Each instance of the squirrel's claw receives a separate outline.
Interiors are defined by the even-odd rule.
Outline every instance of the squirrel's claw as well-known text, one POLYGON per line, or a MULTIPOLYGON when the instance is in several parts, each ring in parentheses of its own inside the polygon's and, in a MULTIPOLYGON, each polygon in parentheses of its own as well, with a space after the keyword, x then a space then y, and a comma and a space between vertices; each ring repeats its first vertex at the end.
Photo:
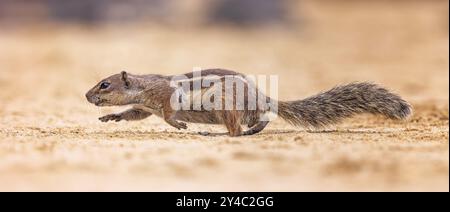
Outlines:
POLYGON ((180 130, 181 129, 187 129, 187 124, 183 122, 178 122, 177 124, 178 126, 176 127, 180 130))
POLYGON ((169 124, 171 124, 171 125, 179 130, 183 129, 187 129, 187 124, 183 122, 174 122, 169 124))
POLYGON ((183 129, 187 129, 187 127, 186 123, 177 121, 174 119, 165 119, 166 122, 170 125, 178 129, 178 130, 183 129))
POLYGON ((122 120, 121 116, 116 114, 110 114, 99 118, 100 121, 104 122, 113 121, 118 122, 122 120))

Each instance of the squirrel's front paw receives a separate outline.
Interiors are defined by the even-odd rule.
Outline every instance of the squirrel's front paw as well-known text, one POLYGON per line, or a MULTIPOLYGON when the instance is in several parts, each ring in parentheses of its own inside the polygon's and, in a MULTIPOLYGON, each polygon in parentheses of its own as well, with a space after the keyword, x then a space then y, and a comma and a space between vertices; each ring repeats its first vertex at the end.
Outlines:
POLYGON ((180 130, 181 129, 187 129, 187 124, 183 122, 176 122, 174 127, 175 127, 180 130))
POLYGON ((122 117, 120 115, 114 114, 110 114, 99 118, 99 120, 103 122, 114 121, 118 122, 122 120, 122 117))
POLYGON ((180 130, 180 128, 183 129, 187 129, 187 124, 183 122, 178 122, 179 128, 180 130))

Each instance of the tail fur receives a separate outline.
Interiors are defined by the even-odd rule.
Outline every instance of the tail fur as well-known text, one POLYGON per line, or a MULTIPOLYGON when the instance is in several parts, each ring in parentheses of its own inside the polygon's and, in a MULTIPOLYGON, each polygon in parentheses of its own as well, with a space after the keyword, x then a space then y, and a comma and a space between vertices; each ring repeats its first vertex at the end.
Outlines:
POLYGON ((343 119, 350 117, 356 114, 365 113, 380 114, 392 119, 405 119, 411 115, 412 111, 410 104, 397 95, 375 84, 369 83, 352 83, 347 85, 337 86, 330 90, 302 100, 294 101, 278 102, 278 115, 288 122, 296 126, 300 126, 310 128, 318 128, 337 123, 343 119))

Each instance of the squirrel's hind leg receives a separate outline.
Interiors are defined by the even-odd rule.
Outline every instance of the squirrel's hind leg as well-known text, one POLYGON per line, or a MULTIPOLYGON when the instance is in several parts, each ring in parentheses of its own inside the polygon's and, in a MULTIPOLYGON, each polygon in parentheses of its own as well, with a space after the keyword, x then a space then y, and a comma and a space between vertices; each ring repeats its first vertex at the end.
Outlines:
POLYGON ((244 132, 243 135, 252 135, 258 133, 264 129, 267 125, 270 122, 268 121, 261 121, 256 124, 258 125, 256 125, 250 129, 244 132))
POLYGON ((203 132, 199 132, 200 135, 207 136, 216 136, 229 134, 227 135, 234 137, 236 136, 251 135, 258 133, 264 129, 270 121, 260 121, 255 124, 248 124, 253 127, 248 130, 243 132, 240 123, 241 123, 242 113, 241 113, 237 111, 220 111, 222 112, 222 116, 223 122, 227 128, 229 132, 227 133, 217 133, 203 132))
MULTIPOLYGON (((253 135, 260 132, 266 127, 269 122, 270 121, 260 121, 252 128, 240 134, 241 135, 247 136, 248 135, 253 135)), ((219 136, 228 135, 231 133, 220 133, 202 132, 198 132, 199 135, 208 136, 219 136)))

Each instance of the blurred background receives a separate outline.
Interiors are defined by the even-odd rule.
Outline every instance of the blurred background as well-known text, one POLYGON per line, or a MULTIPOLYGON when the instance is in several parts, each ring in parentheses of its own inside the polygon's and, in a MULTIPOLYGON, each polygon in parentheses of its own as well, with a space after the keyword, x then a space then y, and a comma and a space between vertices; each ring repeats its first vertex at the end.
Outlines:
MULTIPOLYGON (((85 78, 72 81, 86 90, 84 83, 92 83, 100 77, 125 69, 137 73, 180 73, 189 71, 194 67, 210 68, 217 67, 233 69, 246 73, 280 74, 281 79, 295 75, 302 83, 286 79, 283 87, 296 96, 305 94, 308 89, 315 86, 328 86, 343 82, 360 80, 382 82, 414 98, 447 99, 448 75, 448 0, 352 0, 348 1, 332 0, 193 0, 189 1, 169 0, 133 0, 127 1, 103 0, 0 0, 0 67, 4 78, 10 78, 9 74, 30 76, 44 74, 47 82, 52 72, 64 73, 65 79, 85 78), (438 95, 421 95, 419 93, 436 91, 438 95)), ((282 92, 281 98, 291 97, 290 93, 282 92)), ((59 87, 54 87, 55 92, 60 92, 59 87)), ((14 76, 18 85, 19 76, 14 76)))
MULTIPOLYGON (((449 4, 447 0, 155 0, 0 0, 0 157, 0 189, 69 189, 86 188, 94 190, 122 189, 213 188, 221 190, 244 190, 273 189, 277 190, 322 189, 429 190, 448 190, 448 108, 449 84, 449 4), (249 74, 279 74, 279 98, 285 100, 303 98, 336 85, 356 81, 372 81, 388 87, 412 103, 416 113, 402 133, 392 133, 406 125, 375 118, 349 120, 343 128, 382 127, 378 130, 394 129, 383 134, 306 134, 300 131, 277 135, 278 130, 298 130, 282 122, 271 123, 268 133, 258 137, 233 139, 231 143, 253 139, 279 142, 260 147, 257 141, 232 146, 227 138, 216 138, 217 146, 208 144, 206 139, 189 134, 185 137, 176 133, 161 137, 158 132, 174 131, 159 119, 152 118, 142 123, 100 124, 95 118, 114 110, 107 108, 98 109, 86 102, 83 94, 104 77, 126 70, 135 74, 178 74, 191 71, 193 67, 230 69, 249 74), (192 184, 182 185, 177 179, 187 176, 192 184), (224 174, 221 183, 215 182, 217 172, 224 174), (125 172, 141 178, 130 181, 125 172), (159 177, 167 184, 152 180, 159 177), (339 141, 344 146, 338 146, 332 141, 339 141), (187 140, 182 146, 177 140, 187 140), (209 158, 195 158, 206 154, 209 158), (370 142, 366 146, 357 142, 370 142), (85 186, 80 188, 80 178, 85 186)), ((191 125, 190 130, 218 129, 191 125)))

